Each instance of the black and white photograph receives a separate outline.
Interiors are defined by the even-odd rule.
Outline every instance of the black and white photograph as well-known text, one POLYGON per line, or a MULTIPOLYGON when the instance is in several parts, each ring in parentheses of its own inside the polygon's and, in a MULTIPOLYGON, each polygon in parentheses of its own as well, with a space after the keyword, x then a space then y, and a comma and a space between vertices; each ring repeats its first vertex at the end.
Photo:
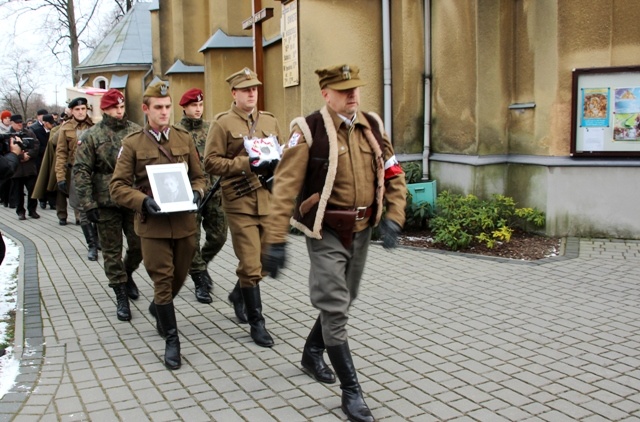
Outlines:
POLYGON ((197 205, 193 203, 193 195, 187 174, 185 165, 182 163, 174 164, 152 165, 147 166, 147 169, 154 198, 161 208, 163 212, 174 212, 195 210, 197 205))

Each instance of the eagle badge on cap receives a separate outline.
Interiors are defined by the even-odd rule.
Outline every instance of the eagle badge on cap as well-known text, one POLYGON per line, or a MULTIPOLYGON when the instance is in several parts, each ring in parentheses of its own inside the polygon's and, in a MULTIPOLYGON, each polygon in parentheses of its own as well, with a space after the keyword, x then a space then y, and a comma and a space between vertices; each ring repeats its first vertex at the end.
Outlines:
POLYGON ((244 73, 247 78, 247 79, 251 79, 251 73, 250 69, 246 68, 244 68, 244 73))
POLYGON ((199 94, 196 98, 197 103, 198 102, 203 101, 202 97, 203 96, 199 94))
POLYGON ((120 104, 123 104, 124 102, 124 98, 122 97, 118 97, 117 101, 119 105, 120 104))
POLYGON ((351 78, 350 67, 347 65, 346 65, 342 67, 342 75, 344 80, 350 80, 351 78))
POLYGON ((160 93, 162 96, 166 96, 168 92, 168 86, 165 84, 164 84, 160 86, 160 93))

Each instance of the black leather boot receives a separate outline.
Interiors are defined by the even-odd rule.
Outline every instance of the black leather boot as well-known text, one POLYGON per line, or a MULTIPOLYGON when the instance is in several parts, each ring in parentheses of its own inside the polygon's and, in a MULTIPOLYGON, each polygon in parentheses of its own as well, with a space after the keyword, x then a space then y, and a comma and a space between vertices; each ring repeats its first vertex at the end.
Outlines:
POLYGON ((194 282, 195 286, 195 296, 198 302, 207 304, 212 303, 213 300, 209 293, 206 283, 203 279, 203 272, 191 273, 191 277, 194 282))
POLYGON ((123 321, 131 321, 131 314, 129 302, 124 284, 119 284, 113 287, 116 296, 117 306, 117 316, 118 320, 123 321))
POLYGON ((244 288, 240 289, 246 308, 247 315, 250 326, 250 330, 251 336, 256 344, 262 347, 272 347, 274 343, 272 338, 266 329, 265 324, 265 320, 262 314, 262 305, 259 285, 254 287, 244 288))
POLYGON ((307 338, 303 351, 301 363, 304 371, 316 380, 323 383, 332 384, 336 382, 336 378, 334 372, 328 367, 323 358, 325 347, 322 332, 320 317, 318 317, 307 338))
POLYGON ((129 298, 133 300, 137 300, 139 297, 139 291, 136 284, 132 278, 132 272, 127 271, 127 281, 125 284, 127 294, 129 298))
POLYGON ((172 301, 170 303, 163 305, 154 304, 160 325, 166 335, 165 340, 165 346, 164 363, 167 368, 173 370, 181 368, 180 345, 174 306, 172 301))
POLYGON ((101 244, 98 233, 97 224, 98 223, 90 223, 94 237, 96 248, 101 251, 102 249, 101 244))
POLYGON ((156 328, 159 335, 163 338, 167 337, 166 336, 158 320, 158 317, 155 303, 152 301, 149 306, 148 310, 151 315, 155 318, 156 322, 156 328))
POLYGON ((204 281, 207 288, 209 292, 213 292, 213 287, 214 289, 213 282, 213 281, 210 275, 207 270, 206 270, 201 273, 202 275, 202 280, 204 281))
POLYGON ((244 324, 249 323, 246 314, 246 310, 244 302, 238 281, 235 286, 231 293, 229 294, 228 299, 232 305, 234 309, 235 314, 239 321, 244 324))
POLYGON ((82 230, 87 244, 88 250, 87 258, 91 261, 96 261, 98 256, 98 252, 97 247, 95 241, 93 228, 90 223, 85 225, 81 225, 82 230))
POLYGON ((342 403, 341 407, 343 411, 347 416, 349 421, 358 422, 374 422, 375 420, 366 404, 362 395, 362 391, 358 381, 356 372, 348 344, 348 342, 335 346, 328 346, 326 349, 331 362, 340 381, 340 387, 342 390, 342 403))

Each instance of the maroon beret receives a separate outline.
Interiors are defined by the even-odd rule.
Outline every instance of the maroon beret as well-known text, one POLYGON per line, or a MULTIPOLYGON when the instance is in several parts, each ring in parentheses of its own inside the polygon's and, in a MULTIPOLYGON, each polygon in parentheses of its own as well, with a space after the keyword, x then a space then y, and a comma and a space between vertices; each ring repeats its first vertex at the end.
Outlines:
POLYGON ((102 97, 100 103, 100 109, 105 110, 111 107, 124 103, 124 96, 121 92, 116 89, 112 88, 107 91, 102 97))
POLYGON ((184 107, 193 102, 198 102, 203 101, 204 98, 203 93, 200 89, 196 88, 192 88, 184 93, 179 103, 180 106, 184 107))

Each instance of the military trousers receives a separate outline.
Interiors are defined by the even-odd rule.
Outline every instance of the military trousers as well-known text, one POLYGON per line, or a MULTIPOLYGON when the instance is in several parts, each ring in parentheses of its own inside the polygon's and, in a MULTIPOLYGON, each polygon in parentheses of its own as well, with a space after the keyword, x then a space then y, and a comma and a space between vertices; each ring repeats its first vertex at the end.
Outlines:
POLYGON ((262 246, 264 241, 265 233, 264 227, 268 222, 268 216, 264 216, 235 213, 227 213, 227 219, 230 229, 233 247, 235 254, 239 261, 236 272, 241 288, 254 287, 262 280, 263 276, 261 260, 262 246))
POLYGON ((209 200, 202 211, 196 215, 196 219, 198 230, 196 236, 196 251, 190 269, 190 273, 204 272, 207 268, 207 265, 217 254, 225 244, 227 237, 228 226, 226 217, 221 205, 221 201, 219 191, 214 197, 209 200), (205 243, 201 248, 201 234, 204 229, 205 236, 205 243))
POLYGON ((195 250, 195 234, 180 239, 162 238, 150 238, 142 237, 141 242, 143 261, 147 272, 154 284, 154 303, 160 305, 169 304, 180 290, 183 285, 189 270, 195 250))
POLYGON ((127 273, 131 273, 138 268, 142 260, 141 242, 134 230, 134 211, 125 208, 111 207, 99 207, 100 219, 97 225, 99 238, 101 243, 105 274, 107 277, 110 288, 127 281, 127 273), (123 232, 127 242, 127 249, 124 258, 122 258, 123 244, 123 232))
POLYGON ((323 338, 326 346, 334 346, 346 342, 348 338, 346 326, 348 321, 348 312, 351 305, 357 297, 359 291, 361 278, 363 273, 371 237, 371 227, 355 234, 353 242, 350 248, 346 249, 335 232, 324 226, 322 239, 315 239, 307 237, 306 241, 310 262, 309 288, 310 292, 310 300, 313 306, 320 311, 323 338))
MULTIPOLYGON (((68 216, 68 205, 67 196, 60 192, 56 190, 56 213, 59 220, 67 220, 68 216)), ((76 220, 80 221, 80 214, 78 210, 74 209, 74 214, 76 220)))

